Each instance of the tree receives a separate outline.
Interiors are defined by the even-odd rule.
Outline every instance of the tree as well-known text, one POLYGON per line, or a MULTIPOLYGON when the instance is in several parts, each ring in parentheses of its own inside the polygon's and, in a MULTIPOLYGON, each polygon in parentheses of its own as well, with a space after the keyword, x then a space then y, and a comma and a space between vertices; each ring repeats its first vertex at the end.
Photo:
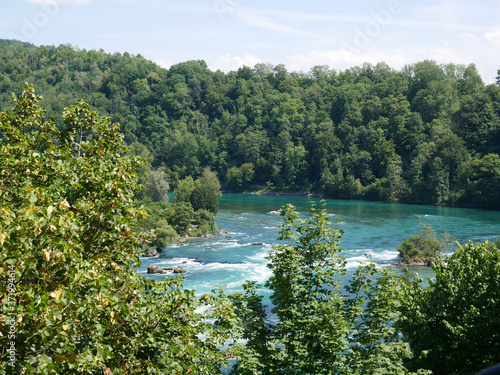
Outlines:
POLYGON ((277 372, 303 374, 335 373, 335 369, 342 365, 340 354, 346 347, 345 335, 348 329, 346 320, 342 313, 343 297, 339 291, 340 278, 345 274, 344 261, 340 255, 339 240, 342 232, 335 228, 329 228, 326 214, 324 210, 311 209, 311 219, 304 221, 299 219, 293 206, 288 205, 281 211, 284 221, 278 240, 289 244, 279 245, 270 255, 270 268, 273 273, 266 285, 272 290, 271 300, 275 306, 273 310, 279 320, 273 331, 274 365, 277 372))
POLYGON ((428 287, 424 288, 418 279, 405 284, 403 293, 401 316, 397 325, 410 345, 415 357, 409 363, 410 368, 424 368, 432 370, 434 374, 453 375, 451 374, 472 375, 478 371, 500 362, 500 321, 498 317, 500 312, 500 253, 497 247, 469 242, 461 246, 445 261, 438 260, 434 267, 436 280, 430 280, 428 287))
POLYGON ((193 190, 190 196, 189 200, 195 211, 201 209, 207 210, 215 214, 217 214, 219 206, 219 199, 221 195, 221 186, 217 178, 216 173, 212 172, 209 167, 205 168, 201 177, 195 181, 193 190))
POLYGON ((500 207, 500 200, 498 192, 498 186, 500 186, 500 158, 498 154, 488 154, 481 158, 473 160, 468 164, 469 173, 468 174, 468 199, 476 204, 480 206, 494 208, 500 207))
POLYGON ((227 186, 231 189, 237 190, 241 190, 251 182, 254 176, 255 172, 252 163, 243 163, 240 168, 234 166, 228 169, 226 176, 226 182, 227 186))
POLYGON ((0 370, 4 373, 59 374, 103 373, 107 374, 146 373, 154 374, 219 373, 226 356, 216 348, 227 336, 222 326, 236 320, 229 305, 210 295, 198 300, 193 291, 181 289, 180 279, 166 278, 159 282, 145 279, 135 273, 139 257, 138 249, 148 237, 136 235, 133 230, 138 217, 144 215, 134 204, 134 191, 137 187, 136 160, 126 157, 118 124, 111 124, 107 118, 100 117, 83 101, 64 111, 64 128, 57 126, 53 120, 44 120, 44 113, 32 86, 26 86, 22 96, 14 101, 16 109, 0 113, 1 138, 0 143, 0 253, 2 260, 0 271, 0 300, 4 311, 9 311, 0 327, 2 352, 0 370), (214 319, 216 325, 208 325, 196 311, 201 303, 212 306, 205 318, 214 319), (202 334, 208 334, 204 341, 197 337, 202 334))
POLYGON ((500 127, 498 115, 495 112, 493 104, 491 99, 484 90, 463 97, 460 104, 460 109, 453 115, 454 123, 454 129, 456 133, 464 139, 468 148, 473 149, 484 155, 497 146, 495 143, 495 137, 500 127))
POLYGON ((194 182, 193 177, 189 176, 184 179, 179 181, 177 186, 174 190, 175 197, 175 201, 185 202, 190 200, 190 197, 194 189, 194 182))
MULTIPOLYGON (((346 299, 346 315, 349 319, 351 329, 348 336, 350 341, 346 356, 346 370, 342 373, 355 375, 362 374, 411 374, 405 366, 404 360, 413 357, 409 344, 401 339, 400 332, 396 329, 395 324, 400 317, 401 292, 400 279, 392 273, 389 267, 379 271, 373 263, 357 269, 345 288, 350 297, 346 299)), ((417 373, 422 375, 431 373, 418 368, 417 373)))
POLYGON ((151 169, 147 174, 147 179, 145 185, 145 195, 150 198, 152 202, 168 201, 167 191, 171 188, 166 180, 166 176, 164 171, 160 169, 151 169))
POLYGON ((284 219, 279 239, 282 243, 274 248, 269 257, 268 267, 274 272, 265 285, 272 290, 273 312, 278 319, 276 323, 271 323, 266 316, 261 297, 257 295, 255 283, 246 283, 244 294, 239 293, 230 297, 242 318, 243 336, 248 341, 246 346, 240 347, 239 360, 232 373, 239 374, 394 374, 408 373, 402 361, 411 355, 408 344, 401 341, 393 324, 399 318, 399 282, 388 270, 379 272, 373 264, 360 268, 348 282, 343 292, 341 284, 347 273, 339 242, 342 232, 337 228, 331 226, 325 210, 312 207, 308 219, 302 219, 291 204, 280 210, 284 219))
POLYGON ((406 182, 403 177, 402 161, 399 155, 395 155, 390 161, 387 166, 387 171, 386 173, 388 185, 388 200, 393 201, 398 201, 406 193, 407 189, 406 182))

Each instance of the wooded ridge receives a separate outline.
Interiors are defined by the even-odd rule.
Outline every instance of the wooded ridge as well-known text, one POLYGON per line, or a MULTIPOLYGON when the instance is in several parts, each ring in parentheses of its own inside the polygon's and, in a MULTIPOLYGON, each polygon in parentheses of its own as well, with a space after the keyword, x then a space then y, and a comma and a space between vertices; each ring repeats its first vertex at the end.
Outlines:
POLYGON ((211 71, 203 60, 183 62, 165 69, 138 55, 81 50, 70 45, 39 47, 26 43, 0 39, 0 108, 9 108, 12 93, 20 93, 25 82, 33 83, 43 95, 42 104, 50 115, 59 113, 82 96, 100 113, 120 122, 127 144, 138 142, 146 146, 153 157, 152 167, 164 167, 171 186, 175 188, 178 181, 188 176, 199 177, 206 166, 218 173, 223 189, 238 191, 258 184, 280 189, 288 188, 324 194, 336 198, 382 200, 437 204, 460 204, 499 209, 500 157, 500 86, 484 84, 474 65, 438 64, 432 61, 423 61, 395 70, 384 63, 355 67, 342 71, 323 66, 316 66, 306 73, 288 72, 283 65, 258 64, 252 68, 243 67, 233 72, 211 71))

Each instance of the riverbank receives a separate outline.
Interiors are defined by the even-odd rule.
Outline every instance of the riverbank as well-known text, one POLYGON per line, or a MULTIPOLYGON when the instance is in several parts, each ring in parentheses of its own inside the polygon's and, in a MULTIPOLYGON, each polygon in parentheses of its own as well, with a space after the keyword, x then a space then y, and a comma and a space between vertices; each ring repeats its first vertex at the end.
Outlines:
POLYGON ((245 191, 240 191, 222 190, 223 194, 229 193, 230 194, 243 194, 258 195, 281 196, 303 197, 326 198, 331 198, 326 195, 321 193, 311 193, 300 190, 288 189, 280 189, 264 186, 253 186, 245 191))
POLYGON ((251 195, 274 196, 306 197, 336 200, 349 201, 372 202, 403 204, 419 206, 430 206, 469 209, 475 209, 479 210, 499 212, 500 209, 495 207, 487 207, 464 203, 430 203, 414 202, 396 199, 390 200, 367 199, 357 198, 349 199, 331 196, 323 193, 312 193, 301 190, 285 189, 281 190, 277 188, 262 186, 253 186, 245 190, 241 191, 225 190, 221 190, 221 193, 226 194, 244 194, 251 195))

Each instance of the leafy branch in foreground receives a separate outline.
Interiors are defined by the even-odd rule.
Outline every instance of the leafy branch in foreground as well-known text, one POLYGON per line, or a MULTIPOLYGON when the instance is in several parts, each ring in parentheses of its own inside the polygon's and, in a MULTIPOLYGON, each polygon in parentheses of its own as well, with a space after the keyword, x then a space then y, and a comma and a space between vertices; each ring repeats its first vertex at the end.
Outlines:
POLYGON ((220 328, 236 322, 231 305, 216 297, 206 296, 200 301, 192 291, 182 289, 181 279, 147 280, 135 273, 134 268, 139 265, 138 249, 147 238, 133 231, 137 221, 145 213, 135 207, 134 193, 137 188, 137 160, 126 157, 119 126, 98 115, 83 101, 64 110, 64 127, 57 126, 53 119, 46 120, 33 87, 27 85, 21 97, 14 100, 15 110, 0 113, 0 258, 0 303, 3 313, 0 325, 0 373, 59 374, 155 374, 219 374, 226 357, 216 346, 226 340, 228 330, 220 328), (210 314, 216 325, 208 325, 197 312, 201 303, 212 306, 210 314))
POLYGON ((249 341, 241 349, 238 363, 232 370, 234 374, 407 374, 402 360, 412 355, 408 344, 401 341, 393 325, 399 315, 399 301, 400 283, 388 269, 380 271, 372 265, 359 268, 344 287, 341 283, 347 276, 346 264, 339 245, 342 232, 338 228, 332 227, 325 209, 317 209, 313 206, 307 219, 301 218, 293 206, 289 205, 282 209, 281 214, 284 218, 279 239, 285 244, 277 245, 269 256, 269 268, 274 272, 266 284, 272 291, 271 298, 275 324, 266 315, 262 300, 256 293, 257 286, 251 282, 245 286, 245 294, 232 295, 236 306, 243 313, 244 337, 249 341))
POLYGON ((403 291, 405 297, 402 301, 402 313, 397 324, 416 357, 408 363, 411 368, 421 367, 432 370, 436 374, 474 374, 478 371, 500 362, 500 253, 497 247, 487 244, 475 244, 469 242, 456 250, 445 262, 440 260, 433 266, 436 273, 435 280, 431 280, 428 287, 424 288, 417 279, 406 285, 403 291))

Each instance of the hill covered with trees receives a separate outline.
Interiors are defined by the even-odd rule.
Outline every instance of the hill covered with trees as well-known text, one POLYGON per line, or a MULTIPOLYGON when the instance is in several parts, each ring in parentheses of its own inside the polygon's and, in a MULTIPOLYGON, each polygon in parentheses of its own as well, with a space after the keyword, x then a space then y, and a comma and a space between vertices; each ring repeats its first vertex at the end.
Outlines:
MULTIPOLYGON (((312 207, 304 219, 290 204, 280 210, 283 221, 278 239, 283 242, 271 250, 267 266, 272 273, 265 285, 271 291, 272 313, 279 318, 271 320, 256 282, 245 283, 243 292, 229 294, 220 286, 209 295, 196 296, 195 291, 182 289, 182 278, 147 279, 137 273, 140 246, 152 238, 146 233, 137 234, 133 229, 147 212, 137 207, 136 193, 140 182, 141 158, 127 155, 119 125, 97 114, 84 100, 63 110, 61 127, 54 118, 47 120, 33 86, 26 85, 22 95, 13 99, 13 109, 0 113, 0 256, 1 351, 0 374, 228 374, 349 374, 470 375, 500 361, 499 281, 500 251, 490 243, 461 245, 445 262, 438 258, 434 269, 437 277, 424 288, 419 277, 399 277, 387 267, 380 270, 372 264, 361 266, 350 276, 340 246, 342 231, 332 223, 325 209, 312 207), (232 367, 227 359, 237 358, 232 367)), ((199 178, 186 177, 176 186, 176 204, 212 213, 216 213, 218 180, 207 167, 199 178)), ((151 195, 164 195, 164 189, 152 189, 151 195)))
POLYGON ((419 203, 448 203, 500 208, 500 160, 500 86, 484 84, 474 65, 440 65, 432 61, 423 61, 395 70, 383 63, 352 68, 344 71, 318 66, 305 73, 288 72, 283 65, 258 64, 227 73, 209 70, 204 61, 189 61, 164 69, 138 55, 81 50, 69 45, 37 47, 31 44, 0 40, 0 109, 10 106, 12 92, 20 93, 25 82, 33 83, 44 95, 42 103, 48 115, 57 114, 83 96, 100 113, 120 123, 127 143, 139 142, 149 150, 154 168, 163 167, 172 188, 188 176, 199 177, 207 166, 217 173, 224 189, 241 190, 257 185, 321 192, 335 198, 386 200, 419 203))

